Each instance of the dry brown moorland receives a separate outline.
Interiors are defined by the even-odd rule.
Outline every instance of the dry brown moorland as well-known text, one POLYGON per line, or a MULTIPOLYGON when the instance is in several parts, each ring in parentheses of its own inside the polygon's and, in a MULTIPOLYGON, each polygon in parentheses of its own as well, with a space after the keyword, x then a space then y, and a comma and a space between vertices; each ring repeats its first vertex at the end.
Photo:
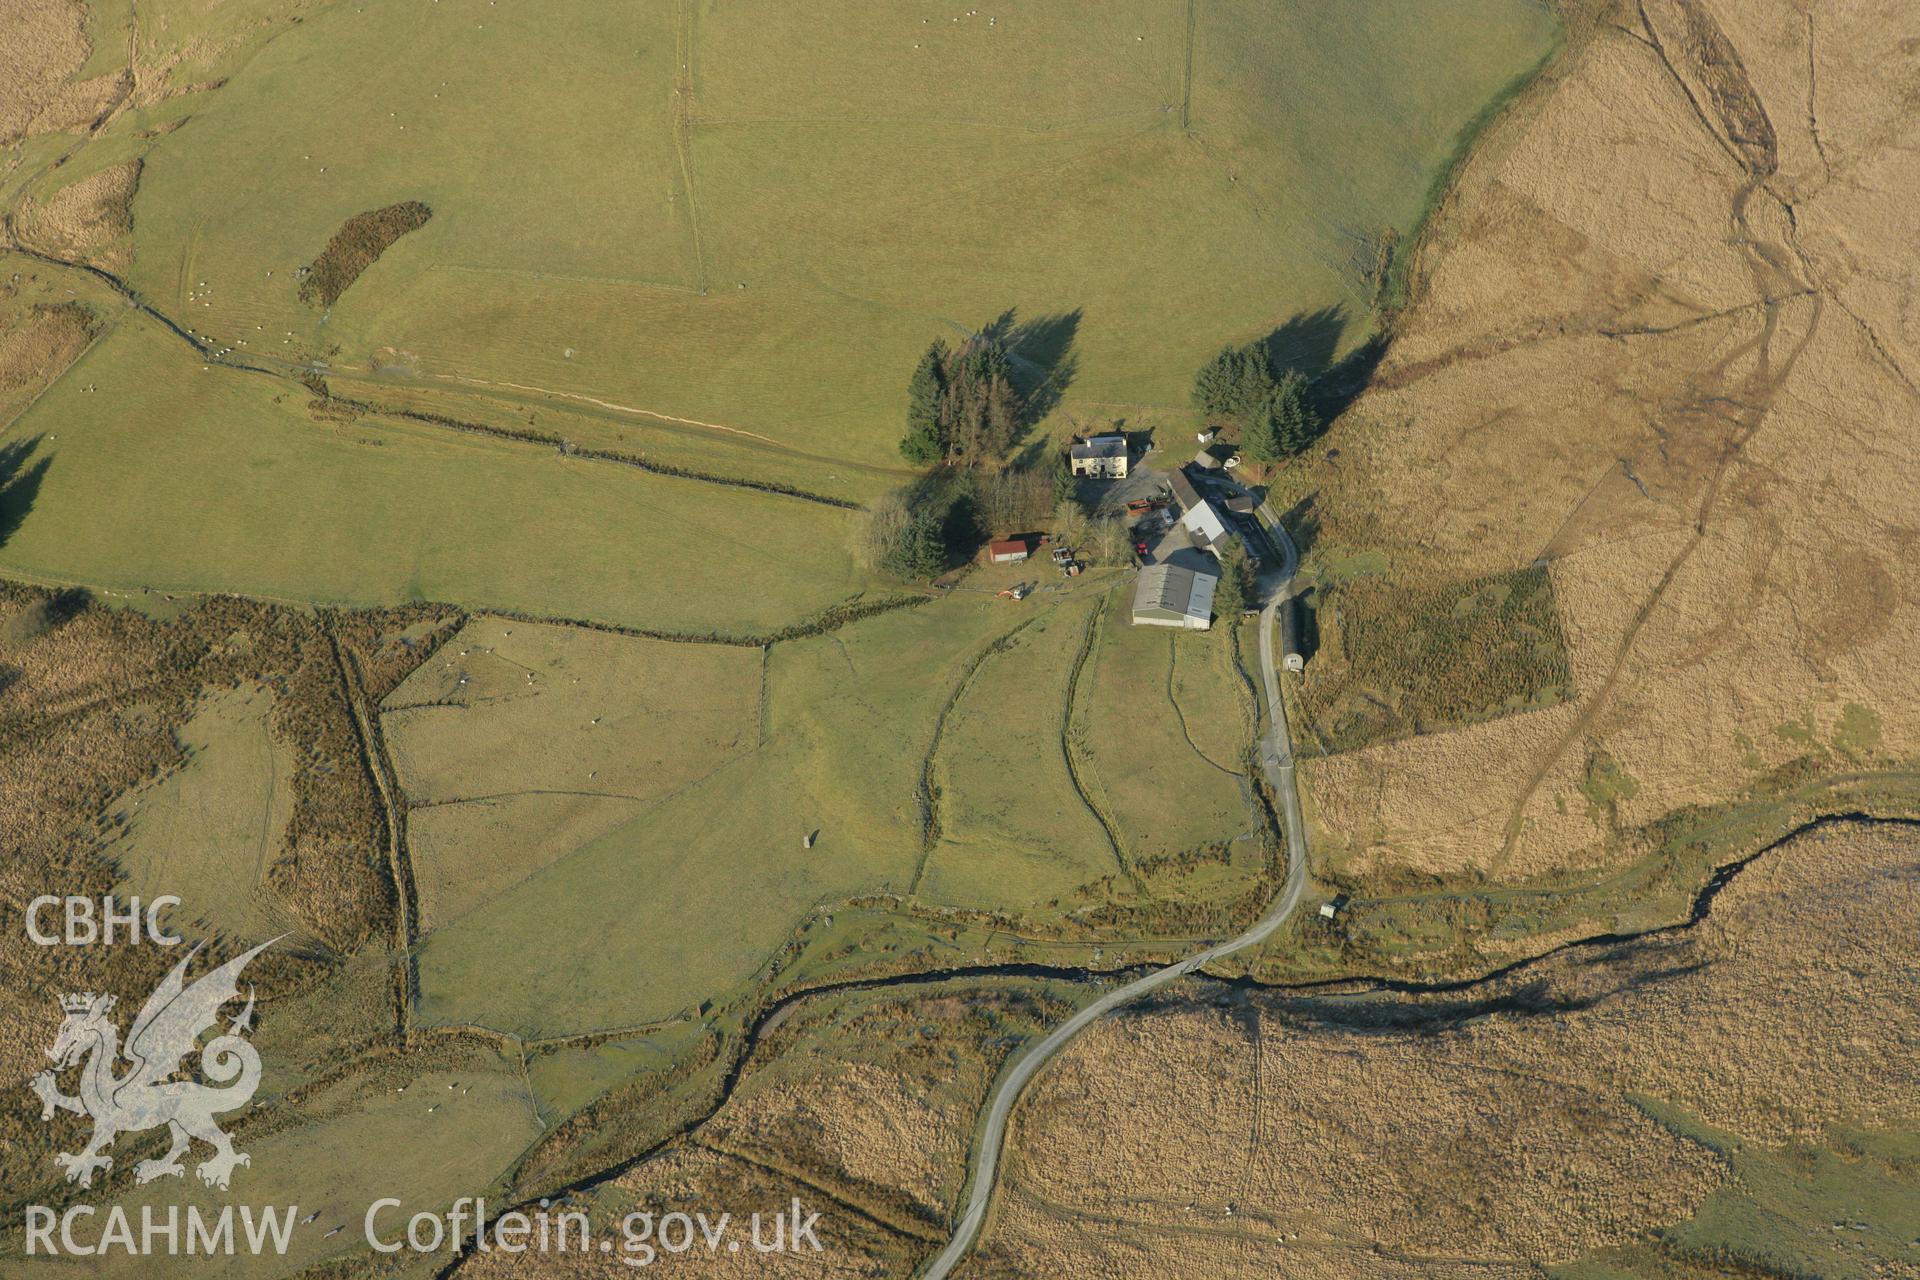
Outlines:
MULTIPOLYGON (((1360 1001, 1263 995, 1235 1006, 1138 1012, 1098 1027, 1048 1069, 1016 1114, 1005 1194, 974 1275, 1370 1277, 1461 1274, 1515 1276, 1643 1239, 1647 1230, 1686 1219, 1732 1175, 1722 1153, 1664 1127, 1652 1114, 1663 1104, 1762 1150, 1920 1128, 1920 1062, 1898 1046, 1920 1044, 1920 1012, 1911 997, 1920 962, 1920 831, 1911 824, 1837 824, 1799 836, 1760 857, 1723 889, 1700 925, 1616 947, 1578 947, 1467 991, 1360 1001)), ((1813 1248, 1849 1249, 1818 1221, 1813 1248)), ((1911 1205, 1920 1199, 1910 1166, 1902 1175, 1911 1205)))
MULTIPOLYGON (((378 953, 392 945, 394 904, 380 802, 365 768, 342 673, 346 663, 374 697, 398 683, 426 649, 393 642, 412 623, 424 631, 439 615, 430 609, 328 617, 225 597, 198 601, 167 622, 93 601, 86 593, 0 585, 0 874, 0 907, 16 922, 40 894, 126 894, 113 864, 143 788, 179 776, 193 765, 181 729, 225 690, 257 696, 292 763, 289 812, 281 829, 263 832, 259 891, 292 939, 254 967, 264 1000, 308 989, 355 951, 378 953)), ((37 1101, 17 1084, 38 1069, 61 1018, 57 997, 67 991, 149 989, 178 957, 158 947, 38 947, 17 927, 0 936, 0 998, 11 1016, 0 1042, 0 1078, 10 1085, 0 1111, 0 1173, 10 1194, 24 1194, 56 1173, 47 1158, 57 1134, 39 1121, 37 1101)), ((392 1031, 391 1007, 362 1008, 343 996, 328 1007, 328 1035, 341 1058, 392 1031)), ((229 796, 234 813, 266 808, 267 796, 229 796)), ((168 923, 204 937, 184 911, 168 923)), ((235 949, 235 938, 221 937, 215 951, 235 949)))
POLYGON ((1807 5, 1784 0, 1645 0, 1575 16, 1572 49, 1487 136, 1442 210, 1420 258, 1416 294, 1371 388, 1282 488, 1313 499, 1324 545, 1386 551, 1396 580, 1455 580, 1547 561, 1567 642, 1576 696, 1560 706, 1309 761, 1302 769, 1317 823, 1316 853, 1355 874, 1393 867, 1519 880, 1614 861, 1646 824, 1686 805, 1728 800, 1796 760, 1821 773, 1909 767, 1920 748, 1920 690, 1908 659, 1920 649, 1920 459, 1911 448, 1920 377, 1920 323, 1908 296, 1920 262, 1908 206, 1920 183, 1920 9, 1892 0, 1807 5), (1595 804, 1590 772, 1603 752, 1627 781, 1595 804))

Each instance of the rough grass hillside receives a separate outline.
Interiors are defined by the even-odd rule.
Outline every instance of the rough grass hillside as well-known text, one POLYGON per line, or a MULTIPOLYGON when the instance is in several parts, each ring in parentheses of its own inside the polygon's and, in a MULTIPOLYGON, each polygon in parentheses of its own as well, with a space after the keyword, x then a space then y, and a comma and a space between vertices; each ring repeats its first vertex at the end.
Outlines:
MULTIPOLYGON (((166 624, 95 603, 83 592, 0 587, 0 816, 9 847, 0 890, 15 920, 38 894, 173 893, 183 899, 170 924, 226 953, 282 933, 285 943, 251 967, 266 1003, 291 1010, 323 993, 328 1012, 323 1031, 302 1012, 276 1013, 266 1024, 297 1063, 336 1065, 386 1034, 394 1016, 392 986, 340 981, 356 953, 381 955, 393 940, 394 897, 379 801, 361 758, 353 711, 344 697, 338 651, 321 623, 310 615, 239 600, 204 601, 166 624)), ((148 990, 176 957, 154 947, 40 948, 17 929, 7 935, 1 984, 19 1017, 0 1045, 0 1066, 21 1079, 51 1040, 62 990, 148 990)), ((37 1105, 23 1089, 0 1115, 6 1134, 5 1187, 17 1195, 59 1178, 48 1145, 70 1136, 37 1123, 37 1105)), ((391 618, 363 626, 378 635, 391 618)))
MULTIPOLYGON (((0 300, 5 309, 0 318, 0 396, 23 404, 78 356, 99 332, 99 321, 86 305, 76 302, 27 301, 19 291, 7 290, 0 300)), ((17 449, 23 442, 16 439, 8 442, 17 449)))
POLYGON ((76 178, 46 193, 24 197, 13 225, 14 233, 26 244, 57 257, 122 272, 132 263, 132 206, 139 179, 140 161, 134 158, 76 178))
POLYGON ((1348 580, 1321 595, 1315 617, 1318 632, 1315 659, 1300 689, 1299 703, 1306 716, 1301 730, 1327 751, 1342 751, 1412 734, 1432 732, 1564 700, 1570 693, 1565 642, 1555 610, 1550 579, 1543 566, 1463 582, 1399 584, 1376 574, 1348 580))
MULTIPOLYGON (((1431 231, 1410 305, 1371 386, 1309 457, 1279 478, 1276 504, 1312 513, 1314 563, 1343 564, 1364 553, 1390 566, 1384 583, 1416 600, 1464 577, 1506 575, 1543 560, 1566 653, 1566 698, 1546 708, 1305 762, 1322 853, 1337 867, 1523 881, 1619 867, 1663 816, 1772 790, 1785 805, 1808 778, 1909 777, 1920 754, 1920 694, 1906 658, 1920 643, 1920 597, 1904 530, 1920 523, 1920 475, 1909 443, 1920 343, 1886 280, 1912 270, 1914 243, 1892 211, 1917 181, 1914 104, 1864 87, 1913 77, 1917 32, 1906 7, 1886 2, 1810 14, 1789 3, 1672 2, 1600 6, 1561 62, 1485 137, 1431 231), (1591 803, 1590 761, 1601 751, 1638 786, 1591 803), (1871 746, 1846 727, 1872 722, 1871 746)), ((1342 610, 1342 647, 1351 653, 1377 642, 1342 610)), ((1445 697, 1467 697, 1473 682, 1448 679, 1445 697)))

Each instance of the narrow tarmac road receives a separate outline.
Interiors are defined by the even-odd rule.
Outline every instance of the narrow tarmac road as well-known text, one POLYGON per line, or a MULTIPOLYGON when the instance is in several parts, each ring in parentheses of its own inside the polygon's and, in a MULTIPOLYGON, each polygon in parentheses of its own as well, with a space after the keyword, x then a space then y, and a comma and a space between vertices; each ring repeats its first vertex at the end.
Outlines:
POLYGON ((1279 608, 1287 601, 1299 558, 1295 546, 1269 506, 1261 510, 1284 561, 1272 577, 1267 602, 1261 614, 1260 657, 1269 728, 1259 741, 1261 762, 1269 785, 1281 804, 1289 864, 1285 882, 1267 912, 1246 931, 1110 992, 1077 1013, 1025 1052, 990 1093, 986 1118, 974 1145, 974 1172, 967 1204, 950 1241, 920 1272, 922 1280, 945 1280, 967 1253, 980 1233, 996 1183, 997 1168, 1011 1111, 1031 1079, 1075 1037, 1105 1015, 1216 960, 1262 943, 1282 926, 1298 905, 1306 887, 1306 836, 1295 778, 1293 750, 1275 669, 1273 638, 1279 608))

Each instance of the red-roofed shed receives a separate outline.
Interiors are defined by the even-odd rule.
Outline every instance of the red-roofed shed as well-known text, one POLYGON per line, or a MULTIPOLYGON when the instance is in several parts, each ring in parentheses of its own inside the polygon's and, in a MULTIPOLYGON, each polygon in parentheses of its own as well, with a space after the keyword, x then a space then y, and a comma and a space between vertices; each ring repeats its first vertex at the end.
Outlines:
POLYGON ((990 561, 996 563, 1009 563, 1023 561, 1028 558, 1030 551, 1029 545, 1024 539, 1010 539, 991 542, 988 548, 990 561))

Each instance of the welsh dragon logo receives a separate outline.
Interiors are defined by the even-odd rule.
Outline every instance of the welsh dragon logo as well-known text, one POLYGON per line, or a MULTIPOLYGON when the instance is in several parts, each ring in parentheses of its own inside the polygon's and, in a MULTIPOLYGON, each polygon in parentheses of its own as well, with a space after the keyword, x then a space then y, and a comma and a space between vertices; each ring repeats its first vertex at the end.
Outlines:
POLYGON ((123 1048, 117 1027, 107 1016, 117 1002, 112 995, 74 994, 60 998, 65 1018, 49 1056, 57 1066, 34 1077, 30 1085, 42 1100, 44 1121, 61 1109, 91 1118, 94 1128, 81 1152, 54 1156, 69 1181, 89 1188, 94 1172, 111 1170, 113 1160, 104 1153, 119 1134, 167 1125, 172 1145, 161 1159, 141 1161, 134 1170, 137 1183, 183 1174, 181 1159, 196 1138, 215 1150, 195 1171, 204 1183, 226 1190, 234 1167, 251 1162, 215 1123, 213 1116, 245 1106, 256 1090, 262 1073, 259 1054, 243 1037, 252 1028, 253 992, 222 1034, 200 1047, 200 1036, 215 1024, 221 1006, 237 997, 240 971, 275 939, 249 950, 186 986, 183 974, 201 947, 197 946, 163 979, 134 1020, 123 1048), (61 1094, 55 1075, 83 1063, 78 1096, 61 1094), (197 1048, 201 1074, 214 1085, 174 1078, 197 1048), (129 1065, 122 1075, 115 1072, 122 1055, 129 1065))

